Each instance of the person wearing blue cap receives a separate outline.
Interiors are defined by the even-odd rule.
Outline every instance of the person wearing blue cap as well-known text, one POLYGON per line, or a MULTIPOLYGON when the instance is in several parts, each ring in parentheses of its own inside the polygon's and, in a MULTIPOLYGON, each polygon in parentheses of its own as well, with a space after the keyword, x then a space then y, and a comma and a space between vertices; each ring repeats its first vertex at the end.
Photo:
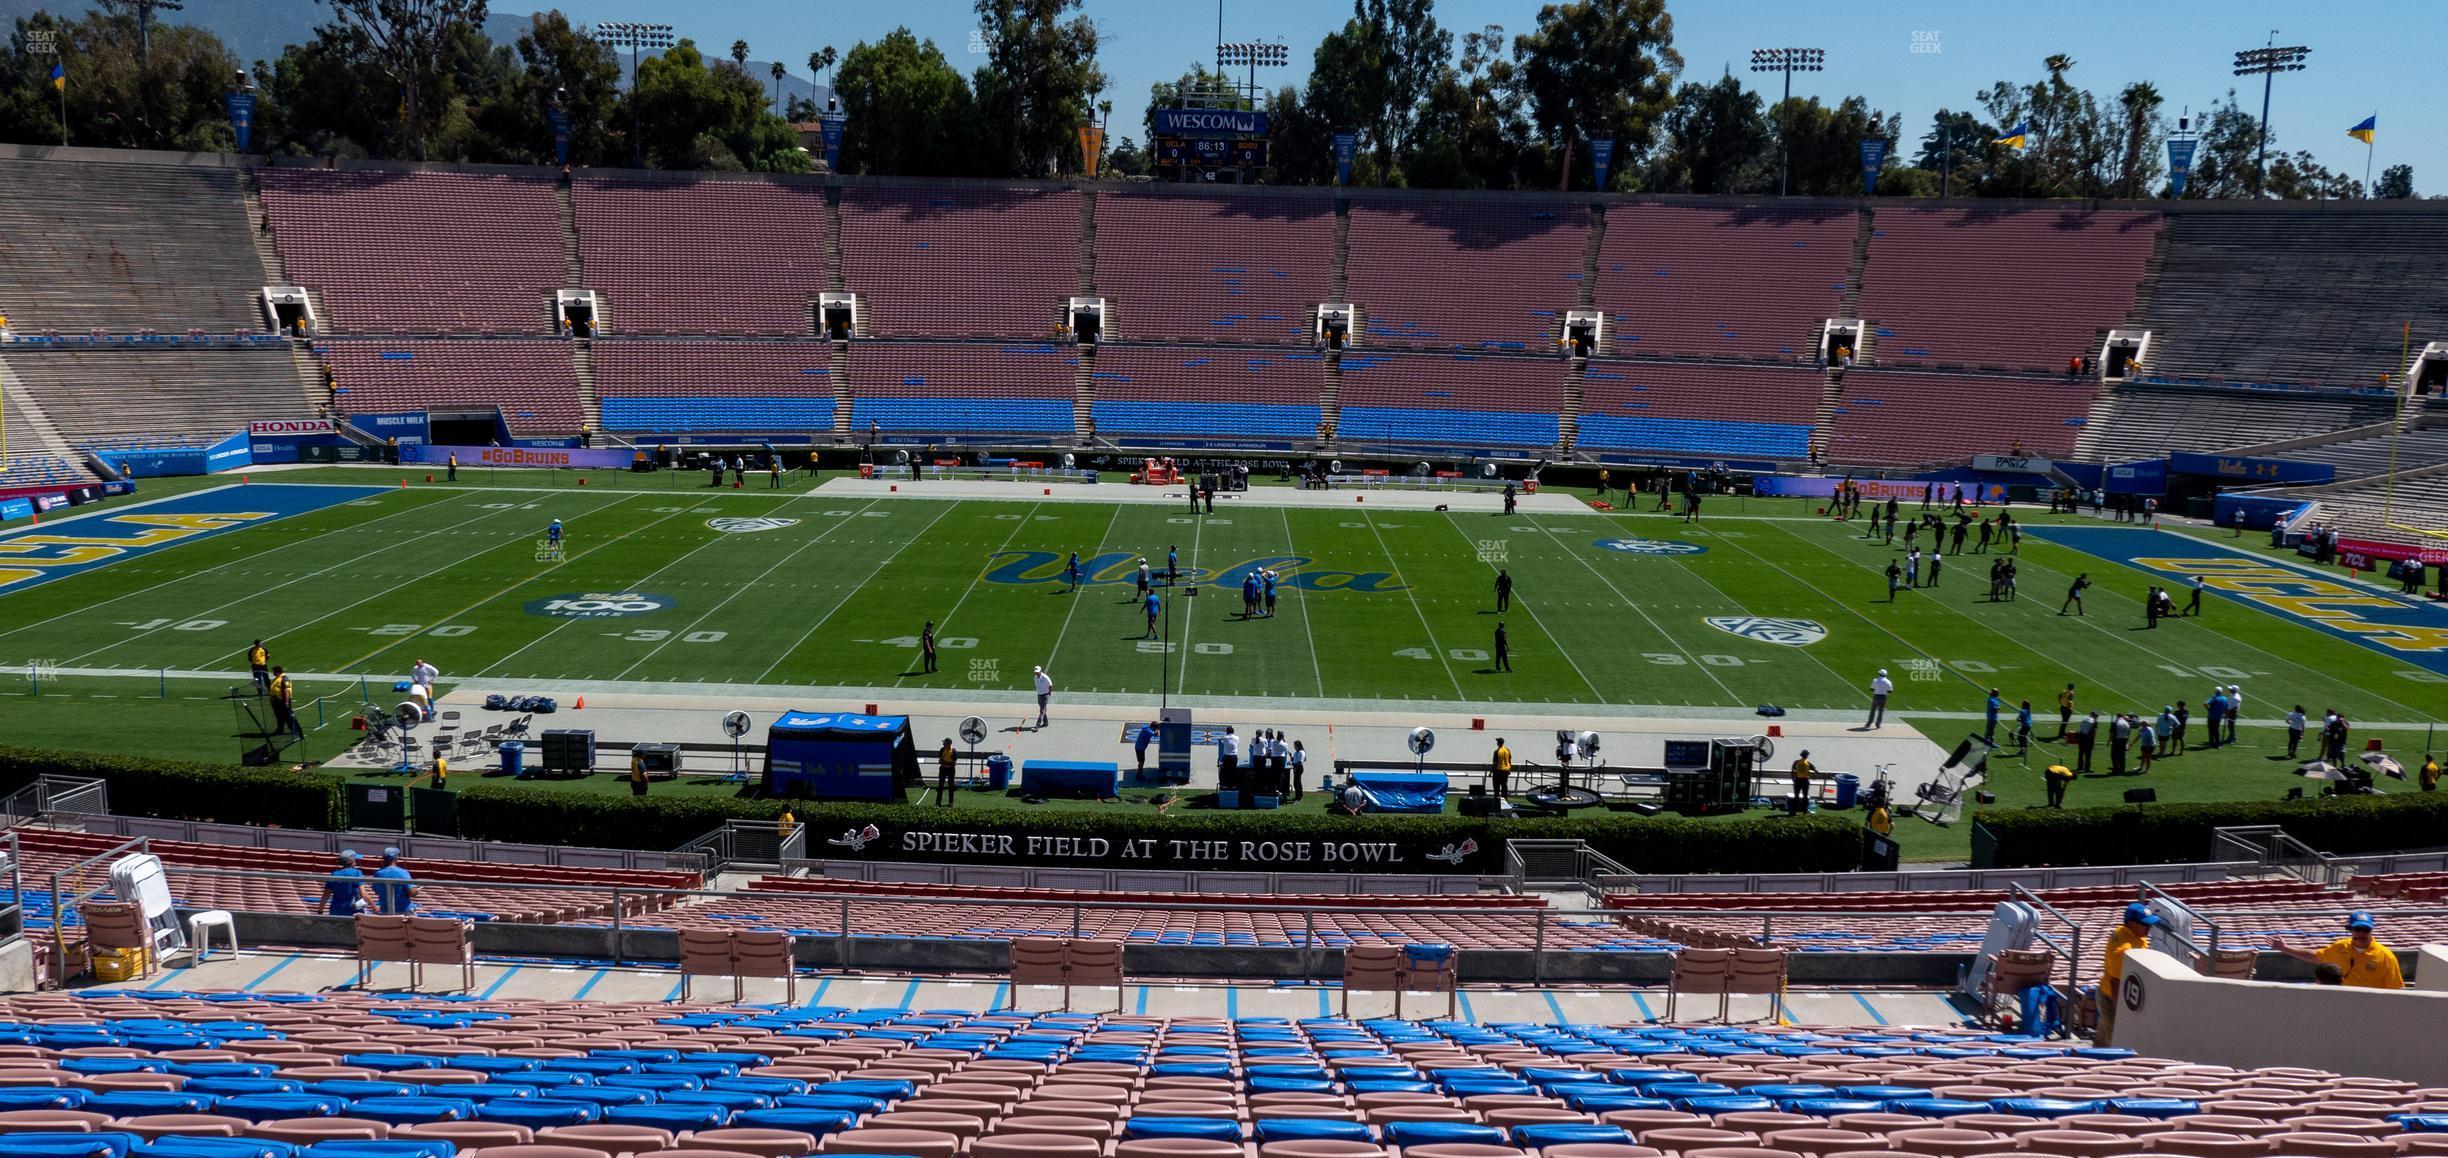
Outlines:
POLYGON ((2392 990, 2405 988, 2405 983, 2397 957, 2391 950, 2377 942, 2374 936, 2374 919, 2368 911, 2353 911, 2347 919, 2348 936, 2340 938, 2317 950, 2306 949, 2277 939, 2272 940, 2271 947, 2291 957, 2311 963, 2334 965, 2343 973, 2345 986, 2392 990))
POLYGON ((382 865, 371 875, 379 882, 370 886, 381 912, 391 915, 406 915, 413 910, 411 874, 400 862, 401 851, 395 847, 386 847, 382 853, 382 865))
POLYGON ((2159 924, 2159 918, 2143 903, 2132 903, 2126 907, 2121 925, 2110 935, 2105 952, 2098 990, 2098 1007, 2095 1041, 2102 1048, 2108 1047, 2111 1041, 2126 954, 2134 948, 2149 948, 2150 930, 2159 924))
POLYGON ((359 855, 353 848, 340 853, 338 867, 330 874, 324 885, 327 901, 327 914, 336 916, 352 917, 364 910, 364 889, 365 875, 359 866, 359 855))

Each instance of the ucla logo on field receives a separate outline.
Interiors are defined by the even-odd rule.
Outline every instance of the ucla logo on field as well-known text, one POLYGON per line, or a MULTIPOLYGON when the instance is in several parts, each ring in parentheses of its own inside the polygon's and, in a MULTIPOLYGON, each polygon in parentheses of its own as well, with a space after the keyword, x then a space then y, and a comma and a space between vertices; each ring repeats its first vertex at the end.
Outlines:
POLYGON ((731 534, 752 533, 781 529, 796 525, 801 521, 794 518, 760 517, 724 517, 707 520, 706 526, 718 531, 731 534))
POLYGON ((557 595, 527 602, 523 607, 528 614, 561 618, 582 619, 613 618, 649 614, 675 606, 676 600, 669 596, 649 593, 628 592, 624 593, 578 593, 557 595))
POLYGON ((1708 626, 1753 641, 1795 647, 1809 646, 1828 637, 1828 629, 1813 620, 1744 616, 1705 617, 1708 626))
MULTIPOLYGON (((1396 592, 1408 590, 1396 573, 1384 571, 1336 571, 1315 569, 1311 557, 1286 555, 1254 558, 1218 570, 1183 566, 1177 585, 1238 590, 1249 573, 1268 570, 1278 573, 1278 587, 1313 591, 1396 592)), ((988 559, 983 582, 1002 585, 1062 584, 1068 580, 1068 556, 1057 552, 1013 550, 996 553, 988 559)), ((1131 552, 1109 552, 1081 559, 1081 582, 1096 585, 1135 585, 1138 565, 1145 556, 1131 552)), ((1162 555, 1148 560, 1161 583, 1162 555)))
POLYGON ((1707 547, 1689 542, 1628 537, 1614 537, 1595 540, 1593 545, 1604 550, 1641 555, 1658 556, 1688 556, 1706 553, 1707 547))

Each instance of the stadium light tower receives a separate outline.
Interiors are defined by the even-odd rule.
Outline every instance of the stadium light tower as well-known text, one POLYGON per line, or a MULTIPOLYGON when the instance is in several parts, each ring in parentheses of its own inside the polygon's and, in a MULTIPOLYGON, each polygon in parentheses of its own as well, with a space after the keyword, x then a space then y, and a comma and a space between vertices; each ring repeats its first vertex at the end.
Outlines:
POLYGON ((630 82, 633 123, 632 129, 633 167, 643 168, 639 107, 636 98, 639 54, 642 49, 665 49, 674 45, 674 27, 669 24, 631 22, 608 22, 595 25, 595 36, 602 42, 616 49, 627 48, 631 54, 630 82))
MULTIPOLYGON (((1755 73, 1778 72, 1783 74, 1783 101, 1789 101, 1791 94, 1791 78, 1794 72, 1818 72, 1824 69, 1825 51, 1820 48, 1787 48, 1752 49, 1750 69, 1755 73)), ((1780 126, 1780 197, 1787 194, 1790 152, 1787 134, 1780 126)))
POLYGON ((2234 76, 2260 75, 2264 76, 2264 98, 2258 130, 2254 192, 2257 199, 2262 194, 2265 176, 2266 150, 2271 93, 2275 75, 2281 72, 2303 71, 2306 66, 2304 62, 2311 49, 2305 46, 2275 46, 2276 30, 2272 30, 2269 45, 2263 48, 2239 51, 2234 54, 2234 76))
POLYGON ((1248 67, 1248 89, 1253 106, 1256 100, 1255 69, 1259 67, 1282 67, 1288 65, 1289 57, 1288 46, 1279 40, 1274 42, 1247 41, 1243 42, 1223 42, 1216 45, 1219 70, 1236 65, 1248 67))

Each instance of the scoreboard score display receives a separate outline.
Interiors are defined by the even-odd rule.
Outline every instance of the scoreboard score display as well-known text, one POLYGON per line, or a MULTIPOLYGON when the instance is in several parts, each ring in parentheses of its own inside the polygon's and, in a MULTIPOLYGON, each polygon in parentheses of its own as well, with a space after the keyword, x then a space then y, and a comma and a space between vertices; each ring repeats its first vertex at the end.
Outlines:
POLYGON ((1262 139, 1161 138, 1156 143, 1156 163, 1164 165, 1187 164, 1206 167, 1262 167, 1267 163, 1268 142, 1262 139))

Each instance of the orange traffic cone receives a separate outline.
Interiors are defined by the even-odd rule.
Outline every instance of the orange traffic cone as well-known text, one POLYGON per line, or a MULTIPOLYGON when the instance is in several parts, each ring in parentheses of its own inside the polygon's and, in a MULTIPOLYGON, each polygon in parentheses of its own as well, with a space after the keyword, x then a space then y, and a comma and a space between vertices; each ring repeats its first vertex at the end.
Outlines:
POLYGON ((583 710, 585 707, 585 698, 582 694, 576 700, 573 706, 573 710, 583 710))

